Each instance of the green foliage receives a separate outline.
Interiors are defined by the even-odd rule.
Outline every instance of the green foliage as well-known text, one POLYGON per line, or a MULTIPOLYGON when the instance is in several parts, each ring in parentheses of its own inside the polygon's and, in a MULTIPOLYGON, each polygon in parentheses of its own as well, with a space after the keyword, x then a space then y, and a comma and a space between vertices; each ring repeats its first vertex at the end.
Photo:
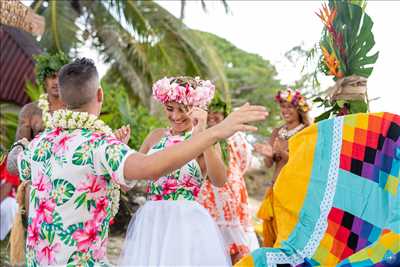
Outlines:
MULTIPOLYGON (((344 72, 345 76, 356 75, 368 78, 370 75, 373 69, 372 65, 376 62, 379 52, 369 55, 375 44, 374 36, 372 32, 373 22, 369 15, 365 13, 362 7, 366 2, 361 1, 357 4, 353 4, 347 1, 335 1, 331 0, 329 3, 330 7, 336 9, 337 15, 333 24, 335 29, 344 36, 343 43, 345 53, 338 53, 340 56, 340 61, 344 63, 345 67, 344 72)), ((340 47, 335 47, 336 51, 340 49, 340 47)))
POLYGON ((210 33, 197 31, 200 36, 215 49, 222 61, 228 82, 233 105, 238 106, 248 102, 254 104, 258 104, 266 106, 270 112, 270 117, 264 122, 258 125, 260 134, 265 135, 269 135, 274 127, 276 127, 280 120, 279 113, 279 109, 274 101, 274 97, 277 91, 283 87, 276 78, 277 72, 273 65, 268 61, 256 54, 248 53, 236 47, 228 41, 210 33))
POLYGON ((32 2, 32 7, 41 15, 45 15, 47 27, 41 42, 46 51, 63 51, 67 54, 72 54, 84 39, 90 39, 94 48, 104 57, 106 61, 111 63, 114 69, 114 75, 124 79, 126 88, 147 108, 152 108, 150 99, 151 95, 151 84, 160 77, 174 75, 183 75, 200 76, 205 79, 215 80, 219 88, 227 93, 228 85, 218 56, 209 45, 205 42, 194 32, 190 30, 178 19, 154 1, 115 0, 105 1, 85 1, 81 0, 71 1, 54 1, 44 0, 32 2))
MULTIPOLYGON (((320 43, 323 54, 320 58, 318 67, 321 72, 327 75, 335 75, 334 80, 344 77, 354 75, 367 78, 372 74, 373 66, 378 59, 379 51, 371 55, 371 52, 375 44, 374 36, 372 32, 373 22, 371 18, 365 12, 366 0, 340 1, 329 0, 329 8, 325 7, 325 14, 330 14, 328 19, 325 20, 325 25, 320 43)), ((351 113, 368 112, 368 103, 362 100, 343 100, 339 99, 335 100, 316 98, 313 102, 320 103, 320 107, 325 107, 327 110, 317 117, 316 121, 322 120, 333 116, 344 115, 351 113)))
POLYGON ((82 14, 79 13, 80 9, 75 6, 79 5, 79 1, 37 1, 33 4, 37 13, 45 17, 45 24, 46 26, 45 31, 40 41, 40 46, 50 53, 54 53, 62 51, 67 54, 74 48, 81 44, 82 40, 78 39, 78 34, 79 28, 77 22, 78 17, 82 14), (46 2, 47 5, 43 4, 46 2))
POLYGON ((35 101, 39 99, 40 95, 44 93, 44 91, 43 87, 35 83, 33 83, 29 80, 27 80, 25 90, 26 94, 28 95, 31 100, 31 101, 35 101))
POLYGON ((18 126, 18 115, 21 108, 11 103, 0 103, 0 156, 8 150, 14 142, 15 140, 16 131, 18 126))
POLYGON ((223 113, 225 117, 231 112, 231 105, 229 102, 229 100, 227 101, 224 100, 220 92, 221 91, 216 90, 215 94, 211 102, 208 107, 209 111, 215 112, 219 112, 223 113))
POLYGON ((328 110, 323 112, 323 113, 316 117, 314 121, 316 122, 336 116, 340 116, 350 114, 359 113, 363 113, 368 111, 368 104, 361 100, 337 100, 331 101, 328 99, 324 99, 320 97, 316 97, 313 102, 318 104, 319 102, 319 107, 323 107, 328 110))

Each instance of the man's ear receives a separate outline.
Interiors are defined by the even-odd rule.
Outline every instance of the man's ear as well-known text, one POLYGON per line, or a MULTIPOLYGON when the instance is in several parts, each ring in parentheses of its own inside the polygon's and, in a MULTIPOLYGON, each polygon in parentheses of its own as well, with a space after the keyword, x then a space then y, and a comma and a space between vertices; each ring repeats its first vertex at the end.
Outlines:
POLYGON ((97 92, 97 101, 102 103, 104 98, 104 93, 102 88, 100 86, 97 92))

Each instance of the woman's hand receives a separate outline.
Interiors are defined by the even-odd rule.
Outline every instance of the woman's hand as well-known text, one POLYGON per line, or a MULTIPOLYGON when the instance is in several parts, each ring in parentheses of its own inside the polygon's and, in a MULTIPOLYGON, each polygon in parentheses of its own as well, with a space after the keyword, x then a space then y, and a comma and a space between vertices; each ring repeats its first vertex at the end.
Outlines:
POLYGON ((288 150, 287 141, 279 138, 277 138, 274 143, 273 148, 273 152, 275 155, 283 160, 287 161, 288 159, 288 150))
POLYGON ((256 152, 262 155, 262 156, 272 158, 273 156, 273 150, 272 146, 268 143, 256 143, 255 145, 254 143, 254 148, 255 152, 256 152))
POLYGON ((131 133, 130 126, 128 125, 124 126, 123 126, 115 131, 114 134, 117 139, 126 144, 128 144, 130 137, 131 133))
POLYGON ((207 111, 197 107, 193 107, 188 113, 187 115, 190 117, 193 123, 194 127, 192 135, 196 135, 196 134, 201 132, 205 130, 207 126, 207 118, 208 114, 207 111))

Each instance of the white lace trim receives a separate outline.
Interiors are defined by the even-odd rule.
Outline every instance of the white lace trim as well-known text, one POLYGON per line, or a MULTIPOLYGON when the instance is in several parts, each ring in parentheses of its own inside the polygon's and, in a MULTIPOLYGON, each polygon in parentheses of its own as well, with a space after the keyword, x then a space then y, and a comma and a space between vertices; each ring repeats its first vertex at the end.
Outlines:
POLYGON ((282 252, 267 252, 266 255, 268 266, 277 266, 277 264, 286 264, 297 265, 303 263, 305 258, 309 258, 314 255, 316 250, 326 231, 328 225, 327 218, 332 205, 335 193, 338 176, 340 160, 340 153, 342 141, 342 133, 343 117, 339 117, 334 120, 333 131, 332 151, 330 164, 328 172, 328 179, 324 195, 320 205, 320 215, 313 232, 303 250, 296 251, 296 254, 288 256, 282 252))

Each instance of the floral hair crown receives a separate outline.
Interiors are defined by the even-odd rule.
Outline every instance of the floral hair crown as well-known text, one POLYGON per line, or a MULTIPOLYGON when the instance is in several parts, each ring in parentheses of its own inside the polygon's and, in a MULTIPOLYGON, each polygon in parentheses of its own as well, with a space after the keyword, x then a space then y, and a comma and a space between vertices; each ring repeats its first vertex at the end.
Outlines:
POLYGON ((166 77, 161 79, 154 83, 152 88, 153 92, 153 97, 158 101, 164 104, 168 102, 176 102, 181 104, 186 105, 194 106, 206 109, 208 105, 214 97, 215 90, 215 86, 208 80, 202 80, 198 77, 193 78, 191 77, 166 77))
POLYGON ((276 102, 280 103, 284 101, 290 103, 294 106, 300 110, 304 112, 308 112, 310 110, 310 106, 308 105, 304 96, 297 90, 293 90, 289 88, 287 89, 282 91, 278 91, 278 92, 275 98, 276 102))

